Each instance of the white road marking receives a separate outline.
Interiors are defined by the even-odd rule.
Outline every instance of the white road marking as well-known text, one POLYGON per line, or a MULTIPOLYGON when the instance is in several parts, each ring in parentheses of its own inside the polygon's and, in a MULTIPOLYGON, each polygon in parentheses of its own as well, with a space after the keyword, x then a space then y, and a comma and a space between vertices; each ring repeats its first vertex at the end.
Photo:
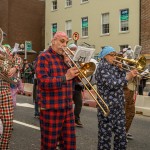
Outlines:
POLYGON ((32 125, 22 122, 15 120, 13 120, 13 122, 24 126, 32 128, 38 130, 40 130, 40 128, 36 126, 32 125))
POLYGON ((34 108, 34 105, 27 103, 18 103, 15 105, 23 107, 34 108))

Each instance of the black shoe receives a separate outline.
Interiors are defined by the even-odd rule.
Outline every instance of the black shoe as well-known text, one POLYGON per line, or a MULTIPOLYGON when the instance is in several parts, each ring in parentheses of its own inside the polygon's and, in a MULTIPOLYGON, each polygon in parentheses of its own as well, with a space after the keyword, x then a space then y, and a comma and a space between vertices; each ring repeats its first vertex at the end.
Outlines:
POLYGON ((80 120, 76 120, 75 123, 76 127, 83 127, 83 125, 80 120))
POLYGON ((36 115, 33 117, 39 119, 39 115, 36 115))

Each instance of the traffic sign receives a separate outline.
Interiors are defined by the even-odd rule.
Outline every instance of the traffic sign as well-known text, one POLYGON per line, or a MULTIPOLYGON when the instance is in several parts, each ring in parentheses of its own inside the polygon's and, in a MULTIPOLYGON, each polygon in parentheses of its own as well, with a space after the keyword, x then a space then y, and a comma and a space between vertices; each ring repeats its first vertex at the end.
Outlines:
POLYGON ((72 38, 73 36, 73 40, 76 41, 79 39, 79 33, 78 32, 74 32, 72 38))
POLYGON ((32 42, 30 41, 25 41, 25 49, 28 51, 32 50, 32 42))

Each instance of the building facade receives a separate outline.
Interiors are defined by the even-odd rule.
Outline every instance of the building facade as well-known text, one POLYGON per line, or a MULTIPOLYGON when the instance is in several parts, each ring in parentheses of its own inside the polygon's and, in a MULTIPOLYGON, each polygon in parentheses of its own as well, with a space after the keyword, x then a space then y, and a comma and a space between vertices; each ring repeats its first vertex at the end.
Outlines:
POLYGON ((100 52, 101 48, 105 46, 109 45, 113 47, 118 51, 130 45, 133 50, 135 45, 139 45, 140 25, 139 26, 140 18, 140 10, 139 12, 140 6, 140 0, 114 0, 116 1, 110 0, 81 0, 46 0, 46 11, 45 34, 45 47, 47 48, 50 44, 52 38, 56 31, 65 31, 71 39, 69 43, 73 43, 72 35, 75 31, 79 33, 79 39, 77 42, 78 45, 81 45, 82 43, 86 43, 90 45, 96 49, 95 55, 100 52))
MULTIPOLYGON (((45 25, 45 2, 43 2, 39 0, 29 0, 31 1, 23 0, 1 0, 0 3, 0 27, 3 31, 7 33, 7 36, 3 42, 3 44, 7 44, 6 43, 11 45, 11 47, 14 47, 15 43, 23 43, 26 41, 31 41, 32 43, 32 49, 38 52, 44 49, 45 45, 44 46, 45 40, 45 35, 44 37, 45 29, 44 31, 45 25)), ((27 59, 31 62, 35 59, 37 55, 29 55, 27 59)))
POLYGON ((141 0, 141 20, 140 18, 141 23, 139 24, 141 24, 140 31, 140 44, 142 47, 142 53, 147 59, 147 61, 150 67, 150 4, 149 0, 141 0))

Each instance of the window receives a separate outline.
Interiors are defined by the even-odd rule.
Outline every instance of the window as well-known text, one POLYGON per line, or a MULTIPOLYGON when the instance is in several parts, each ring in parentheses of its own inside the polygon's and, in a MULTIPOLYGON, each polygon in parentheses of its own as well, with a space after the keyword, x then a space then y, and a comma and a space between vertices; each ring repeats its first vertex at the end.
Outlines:
POLYGON ((72 28, 71 24, 72 22, 73 21, 69 20, 65 22, 67 23, 66 24, 65 29, 68 36, 70 39, 72 36, 72 28))
POLYGON ((57 0, 52 0, 52 10, 57 10, 57 0))
POLYGON ((72 5, 72 0, 66 0, 66 5, 67 7, 72 5))
POLYGON ((121 52, 124 48, 128 48, 128 47, 127 43, 126 45, 120 45, 120 50, 121 52))
POLYGON ((57 31, 57 23, 53 23, 52 26, 52 38, 54 36, 57 31))
POLYGON ((102 34, 108 34, 109 32, 109 13, 106 13, 102 14, 102 34))
POLYGON ((120 30, 121 32, 124 31, 122 32, 127 31, 129 30, 129 24, 128 26, 129 22, 129 9, 123 9, 125 10, 120 10, 120 30))
POLYGON ((88 17, 83 17, 82 20, 82 36, 88 36, 88 17))
POLYGON ((81 3, 88 2, 88 0, 81 0, 81 3))

